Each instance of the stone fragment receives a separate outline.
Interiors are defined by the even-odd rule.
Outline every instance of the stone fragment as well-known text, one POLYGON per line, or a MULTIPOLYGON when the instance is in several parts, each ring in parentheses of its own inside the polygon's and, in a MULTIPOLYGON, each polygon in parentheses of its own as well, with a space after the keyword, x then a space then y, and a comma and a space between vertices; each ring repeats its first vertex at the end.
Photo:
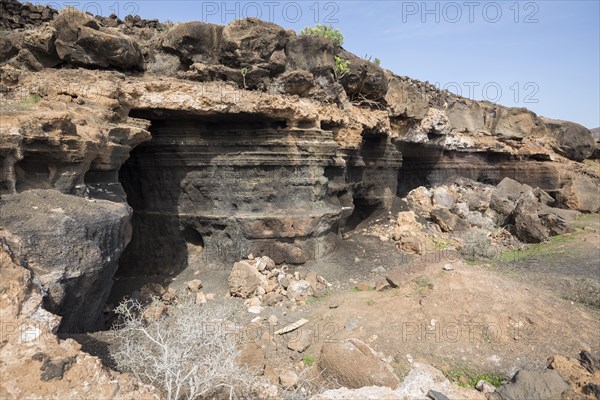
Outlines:
POLYGON ((187 289, 191 291, 193 293, 198 293, 202 287, 202 283, 201 280, 197 279, 193 280, 186 283, 187 289))
POLYGON ((348 339, 340 342, 323 343, 318 365, 324 376, 334 380, 339 384, 349 388, 359 388, 365 386, 385 386, 395 389, 400 385, 400 381, 388 364, 381 360, 381 357, 365 343, 357 339, 348 339))

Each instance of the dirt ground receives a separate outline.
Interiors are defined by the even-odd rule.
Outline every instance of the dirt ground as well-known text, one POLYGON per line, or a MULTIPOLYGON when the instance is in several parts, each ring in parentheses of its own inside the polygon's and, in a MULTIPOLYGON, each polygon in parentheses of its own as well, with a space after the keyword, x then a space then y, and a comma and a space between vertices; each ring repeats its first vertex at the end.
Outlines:
MULTIPOLYGON (((550 242, 498 255, 490 260, 465 262, 454 250, 443 250, 423 256, 407 256, 398 251, 392 242, 385 242, 376 237, 362 235, 362 226, 385 222, 386 215, 374 217, 346 235, 337 251, 327 257, 296 269, 316 272, 332 283, 332 290, 325 296, 309 299, 306 304, 295 307, 275 306, 266 308, 261 315, 264 329, 268 329, 267 318, 274 314, 279 320, 277 328, 304 318, 310 321, 301 330, 282 336, 276 335, 267 349, 268 363, 275 367, 307 360, 317 360, 323 342, 354 337, 361 339, 386 356, 400 377, 409 371, 409 360, 426 362, 454 377, 468 371, 507 377, 523 367, 544 368, 550 355, 559 354, 575 357, 582 349, 600 355, 600 214, 583 215, 576 223, 576 232, 552 238, 550 242), (407 276, 400 286, 377 292, 374 288, 376 282, 384 280, 387 273, 400 270, 407 276), (309 335, 311 346, 301 354, 286 348, 286 343, 300 335, 309 335), (367 283, 370 289, 358 290, 361 283, 367 283), (383 267, 387 272, 371 272, 378 267, 383 267), (443 269, 450 264, 451 270, 443 269)), ((171 286, 180 289, 188 279, 203 279, 205 293, 212 292, 222 299, 227 290, 227 271, 197 272, 191 269, 176 277, 171 286)), ((100 332, 78 337, 85 349, 99 355, 106 352, 107 333, 100 332)), ((244 313, 241 318, 247 322, 257 316, 244 313)))

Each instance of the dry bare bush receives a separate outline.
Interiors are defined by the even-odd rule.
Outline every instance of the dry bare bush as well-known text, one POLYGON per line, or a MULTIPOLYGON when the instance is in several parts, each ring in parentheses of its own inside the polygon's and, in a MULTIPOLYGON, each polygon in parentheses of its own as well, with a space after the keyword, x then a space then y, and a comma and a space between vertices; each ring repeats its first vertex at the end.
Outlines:
POLYGON ((160 76, 175 76, 181 65, 178 57, 177 56, 160 52, 157 52, 154 57, 154 61, 147 64, 146 68, 146 72, 151 75, 160 76))
POLYGON ((168 313, 159 318, 147 318, 157 308, 161 310, 162 303, 156 301, 145 308, 133 299, 120 304, 116 311, 122 320, 113 330, 117 348, 112 355, 121 370, 130 371, 139 379, 163 390, 167 399, 172 400, 205 398, 226 394, 232 399, 247 396, 254 378, 249 372, 235 362, 239 352, 237 346, 234 325, 231 321, 234 313, 233 307, 223 303, 215 303, 198 306, 189 299, 182 299, 178 305, 170 307, 168 313))

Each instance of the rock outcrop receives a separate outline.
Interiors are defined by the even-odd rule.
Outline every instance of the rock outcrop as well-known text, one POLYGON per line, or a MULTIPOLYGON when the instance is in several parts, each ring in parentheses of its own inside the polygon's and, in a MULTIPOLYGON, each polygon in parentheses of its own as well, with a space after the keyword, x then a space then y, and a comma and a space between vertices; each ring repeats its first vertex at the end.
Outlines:
MULTIPOLYGON (((73 230, 73 239, 92 246, 79 254, 86 262, 74 269, 56 259, 55 249, 69 249, 64 243, 35 248, 26 242, 34 231, 48 240, 53 214, 13 213, 3 223, 20 258, 27 262, 43 260, 46 289, 56 293, 53 310, 64 316, 65 325, 86 306, 93 309, 78 329, 88 329, 98 321, 99 301, 105 298, 117 260, 124 274, 165 274, 178 272, 198 260, 199 253, 221 265, 229 265, 250 253, 271 257, 276 263, 300 264, 328 253, 340 236, 340 230, 377 210, 390 209, 396 198, 421 185, 434 186, 455 175, 495 185, 507 176, 555 196, 559 205, 588 212, 599 210, 592 194, 600 179, 596 171, 576 163, 592 155, 593 145, 589 131, 576 124, 542 118, 527 110, 468 100, 406 77, 398 76, 354 55, 324 38, 297 35, 273 24, 254 19, 238 20, 224 27, 197 22, 162 27, 138 18, 95 18, 68 8, 35 29, 3 32, 0 37, 3 118, 0 122, 0 183, 3 205, 26 203, 36 194, 31 189, 61 191, 65 225, 77 220, 83 227, 73 230), (333 75, 334 56, 350 61, 350 73, 338 82, 333 75), (128 237, 129 213, 126 202, 133 208, 131 242, 120 258, 128 237), (70 305, 74 299, 85 299, 76 313, 70 305), (98 303, 88 303, 88 292, 95 293, 98 303), (83 200, 90 212, 76 211, 83 200), (91 216, 94 212, 106 218, 101 222, 91 216), (173 66, 159 64, 170 57, 173 66)), ((543 224, 560 227, 553 217, 540 217, 543 224)), ((10 13, 0 17, 3 26, 13 27, 10 13)), ((447 221, 447 210, 433 212, 438 221, 447 221)), ((447 230, 461 230, 459 218, 447 230)))
POLYGON ((102 200, 91 200, 63 194, 55 190, 43 190, 35 189, 12 195, 3 195, 0 201, 1 212, 0 217, 0 236, 4 237, 18 256, 33 272, 45 291, 44 305, 47 310, 62 316, 61 330, 65 332, 78 332, 102 329, 104 324, 102 311, 112 286, 112 279, 117 269, 120 256, 131 238, 130 207, 125 204, 102 200))
POLYGON ((60 340, 54 334, 61 319, 42 308, 44 291, 37 278, 37 274, 19 263, 5 239, 0 242, 0 312, 3 326, 0 344, 0 368, 3 374, 0 383, 0 397, 15 399, 48 398, 74 399, 91 398, 120 399, 160 399, 160 393, 154 388, 140 383, 131 375, 118 373, 103 366, 99 359, 81 351, 81 346, 72 339, 60 340))

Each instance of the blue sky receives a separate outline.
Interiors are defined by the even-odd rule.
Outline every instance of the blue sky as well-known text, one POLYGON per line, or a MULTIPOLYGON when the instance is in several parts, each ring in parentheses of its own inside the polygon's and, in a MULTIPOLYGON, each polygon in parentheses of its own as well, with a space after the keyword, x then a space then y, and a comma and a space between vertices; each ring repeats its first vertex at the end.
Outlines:
POLYGON ((600 126, 600 1, 426 1, 281 1, 277 0, 251 1, 159 1, 155 0, 125 1, 94 1, 45 2, 55 6, 71 5, 104 15, 115 12, 121 17, 132 12, 149 19, 154 18, 179 22, 197 20, 223 24, 241 17, 258 16, 297 31, 308 25, 326 23, 340 29, 345 36, 344 48, 360 56, 367 55, 381 59, 382 66, 397 73, 432 83, 467 97, 491 100, 508 106, 527 107, 540 115, 574 121, 590 128, 600 126))

